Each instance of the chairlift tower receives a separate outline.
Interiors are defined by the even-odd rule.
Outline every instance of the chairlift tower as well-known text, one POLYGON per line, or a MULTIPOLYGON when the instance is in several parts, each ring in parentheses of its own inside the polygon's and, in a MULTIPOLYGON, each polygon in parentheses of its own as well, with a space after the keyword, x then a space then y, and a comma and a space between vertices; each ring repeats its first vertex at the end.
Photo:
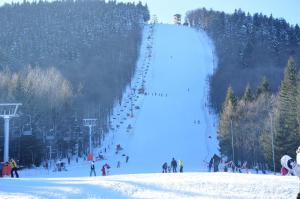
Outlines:
POLYGON ((4 120, 4 153, 3 160, 4 162, 8 162, 9 160, 9 123, 10 119, 14 117, 18 117, 17 113, 18 107, 22 105, 21 103, 0 103, 0 118, 1 116, 4 120))
POLYGON ((92 127, 96 126, 96 123, 97 119, 89 118, 85 119, 83 119, 83 125, 89 127, 89 153, 92 154, 92 127))

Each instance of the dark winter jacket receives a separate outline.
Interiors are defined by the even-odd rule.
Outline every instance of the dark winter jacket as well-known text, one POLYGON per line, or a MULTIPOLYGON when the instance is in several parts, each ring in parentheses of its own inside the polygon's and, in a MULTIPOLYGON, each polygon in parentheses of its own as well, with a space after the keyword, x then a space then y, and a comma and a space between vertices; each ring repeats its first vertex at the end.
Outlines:
POLYGON ((178 167, 177 166, 177 162, 174 158, 171 163, 171 166, 174 168, 178 167))

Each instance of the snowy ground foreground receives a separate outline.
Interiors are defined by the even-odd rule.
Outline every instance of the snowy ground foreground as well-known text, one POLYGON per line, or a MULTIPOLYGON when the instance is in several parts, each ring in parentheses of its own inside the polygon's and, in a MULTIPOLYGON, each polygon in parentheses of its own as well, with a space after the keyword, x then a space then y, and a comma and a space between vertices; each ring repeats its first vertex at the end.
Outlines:
POLYGON ((116 172, 121 173, 140 173, 160 171, 161 165, 165 162, 170 163, 172 157, 183 160, 185 166, 185 170, 194 171, 205 168, 210 157, 217 152, 216 129, 215 115, 208 109, 208 76, 213 73, 215 63, 214 48, 211 41, 206 34, 184 26, 166 25, 159 24, 154 26, 153 31, 150 25, 145 28, 143 42, 135 76, 132 81, 131 86, 126 91, 120 104, 116 104, 114 112, 111 117, 111 134, 106 139, 101 152, 106 148, 111 150, 104 154, 112 165, 116 165, 119 160, 123 166, 116 172), (120 153, 115 155, 115 148, 118 143, 125 149, 120 153), (137 90, 143 86, 144 85, 146 94, 138 94, 137 90), (124 163, 125 158, 122 154, 129 155, 130 159, 128 164, 124 163), (133 117, 129 116, 133 107, 133 117), (128 130, 128 125, 133 127, 128 130), (141 109, 135 109, 136 105, 141 109))
POLYGON ((252 198, 262 198, 260 199, 272 198, 277 199, 296 198, 298 187, 298 179, 295 177, 287 177, 267 175, 242 174, 224 173, 176 173, 160 174, 137 174, 101 177, 46 178, 0 179, 0 198, 55 198, 74 198, 78 199, 83 198, 120 199, 136 198, 143 199, 195 199, 218 198, 228 198, 232 199, 239 198, 243 199, 252 198))
POLYGON ((67 165, 67 171, 59 172, 48 171, 41 168, 19 171, 21 179, 0 178, 0 198, 97 198, 120 199, 135 198, 152 199, 219 198, 295 198, 298 191, 298 179, 294 177, 286 177, 267 175, 239 174, 225 173, 195 173, 195 171, 206 171, 206 163, 212 154, 217 151, 215 117, 207 107, 207 95, 208 91, 207 76, 213 72, 214 65, 213 46, 205 33, 196 31, 186 27, 167 25, 157 25, 152 32, 150 27, 145 28, 141 54, 131 88, 127 90, 120 105, 116 104, 115 110, 111 118, 111 134, 106 138, 104 148, 95 150, 95 154, 101 153, 108 159, 95 162, 96 171, 98 176, 103 164, 107 162, 111 165, 110 176, 102 177, 88 177, 90 166, 88 162, 80 158, 78 164, 72 158, 71 165, 67 165), (169 163, 172 157, 184 160, 184 171, 193 171, 194 173, 161 174, 161 164, 166 161, 169 163), (137 91, 144 82, 147 95, 138 94, 137 91), (115 154, 115 144, 120 144, 124 148, 119 154, 115 154), (125 163, 123 154, 130 156, 129 162, 125 163), (130 117, 130 106, 134 107, 133 113, 134 117, 130 117), (117 161, 121 161, 121 168, 116 168, 117 161), (130 173, 149 173, 149 174, 123 174, 130 173), (130 123, 133 129, 126 129, 130 123), (141 109, 135 109, 137 105, 141 109), (105 147, 107 152, 103 153, 105 147))

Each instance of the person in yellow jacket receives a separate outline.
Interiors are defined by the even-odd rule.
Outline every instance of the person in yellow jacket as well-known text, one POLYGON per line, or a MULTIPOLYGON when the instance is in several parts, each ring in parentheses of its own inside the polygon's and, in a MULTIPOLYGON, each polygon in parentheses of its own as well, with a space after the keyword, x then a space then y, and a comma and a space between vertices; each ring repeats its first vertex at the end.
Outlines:
POLYGON ((11 158, 10 162, 9 162, 12 169, 11 170, 11 177, 13 178, 14 177, 13 172, 15 172, 16 178, 20 178, 19 177, 17 170, 17 165, 14 159, 12 158, 11 158))
POLYGON ((180 173, 184 172, 183 171, 183 161, 181 160, 178 161, 179 169, 180 173))

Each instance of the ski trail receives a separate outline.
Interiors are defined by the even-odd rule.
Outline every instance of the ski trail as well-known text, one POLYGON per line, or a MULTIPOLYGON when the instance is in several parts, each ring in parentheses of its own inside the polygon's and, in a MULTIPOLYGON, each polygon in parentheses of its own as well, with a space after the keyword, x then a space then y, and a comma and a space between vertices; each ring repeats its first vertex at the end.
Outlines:
POLYGON ((110 151, 105 154, 109 162, 115 166, 119 160, 123 166, 112 172, 118 173, 159 172, 163 162, 170 162, 172 157, 183 160, 186 170, 204 170, 203 161, 207 161, 212 154, 217 152, 216 128, 214 124, 215 116, 208 108, 208 76, 212 74, 214 69, 214 48, 211 41, 204 32, 181 26, 159 24, 154 26, 145 26, 140 55, 137 65, 136 72, 129 87, 124 94, 121 104, 117 104, 111 117, 115 118, 111 123, 111 133, 105 140, 102 148, 110 146, 110 151), (116 153, 116 144, 121 146, 122 150, 116 153), (124 162, 126 155, 130 156, 129 164, 124 162), (131 106, 132 108, 133 117, 131 117, 131 106), (146 92, 140 92, 141 88, 146 92))

